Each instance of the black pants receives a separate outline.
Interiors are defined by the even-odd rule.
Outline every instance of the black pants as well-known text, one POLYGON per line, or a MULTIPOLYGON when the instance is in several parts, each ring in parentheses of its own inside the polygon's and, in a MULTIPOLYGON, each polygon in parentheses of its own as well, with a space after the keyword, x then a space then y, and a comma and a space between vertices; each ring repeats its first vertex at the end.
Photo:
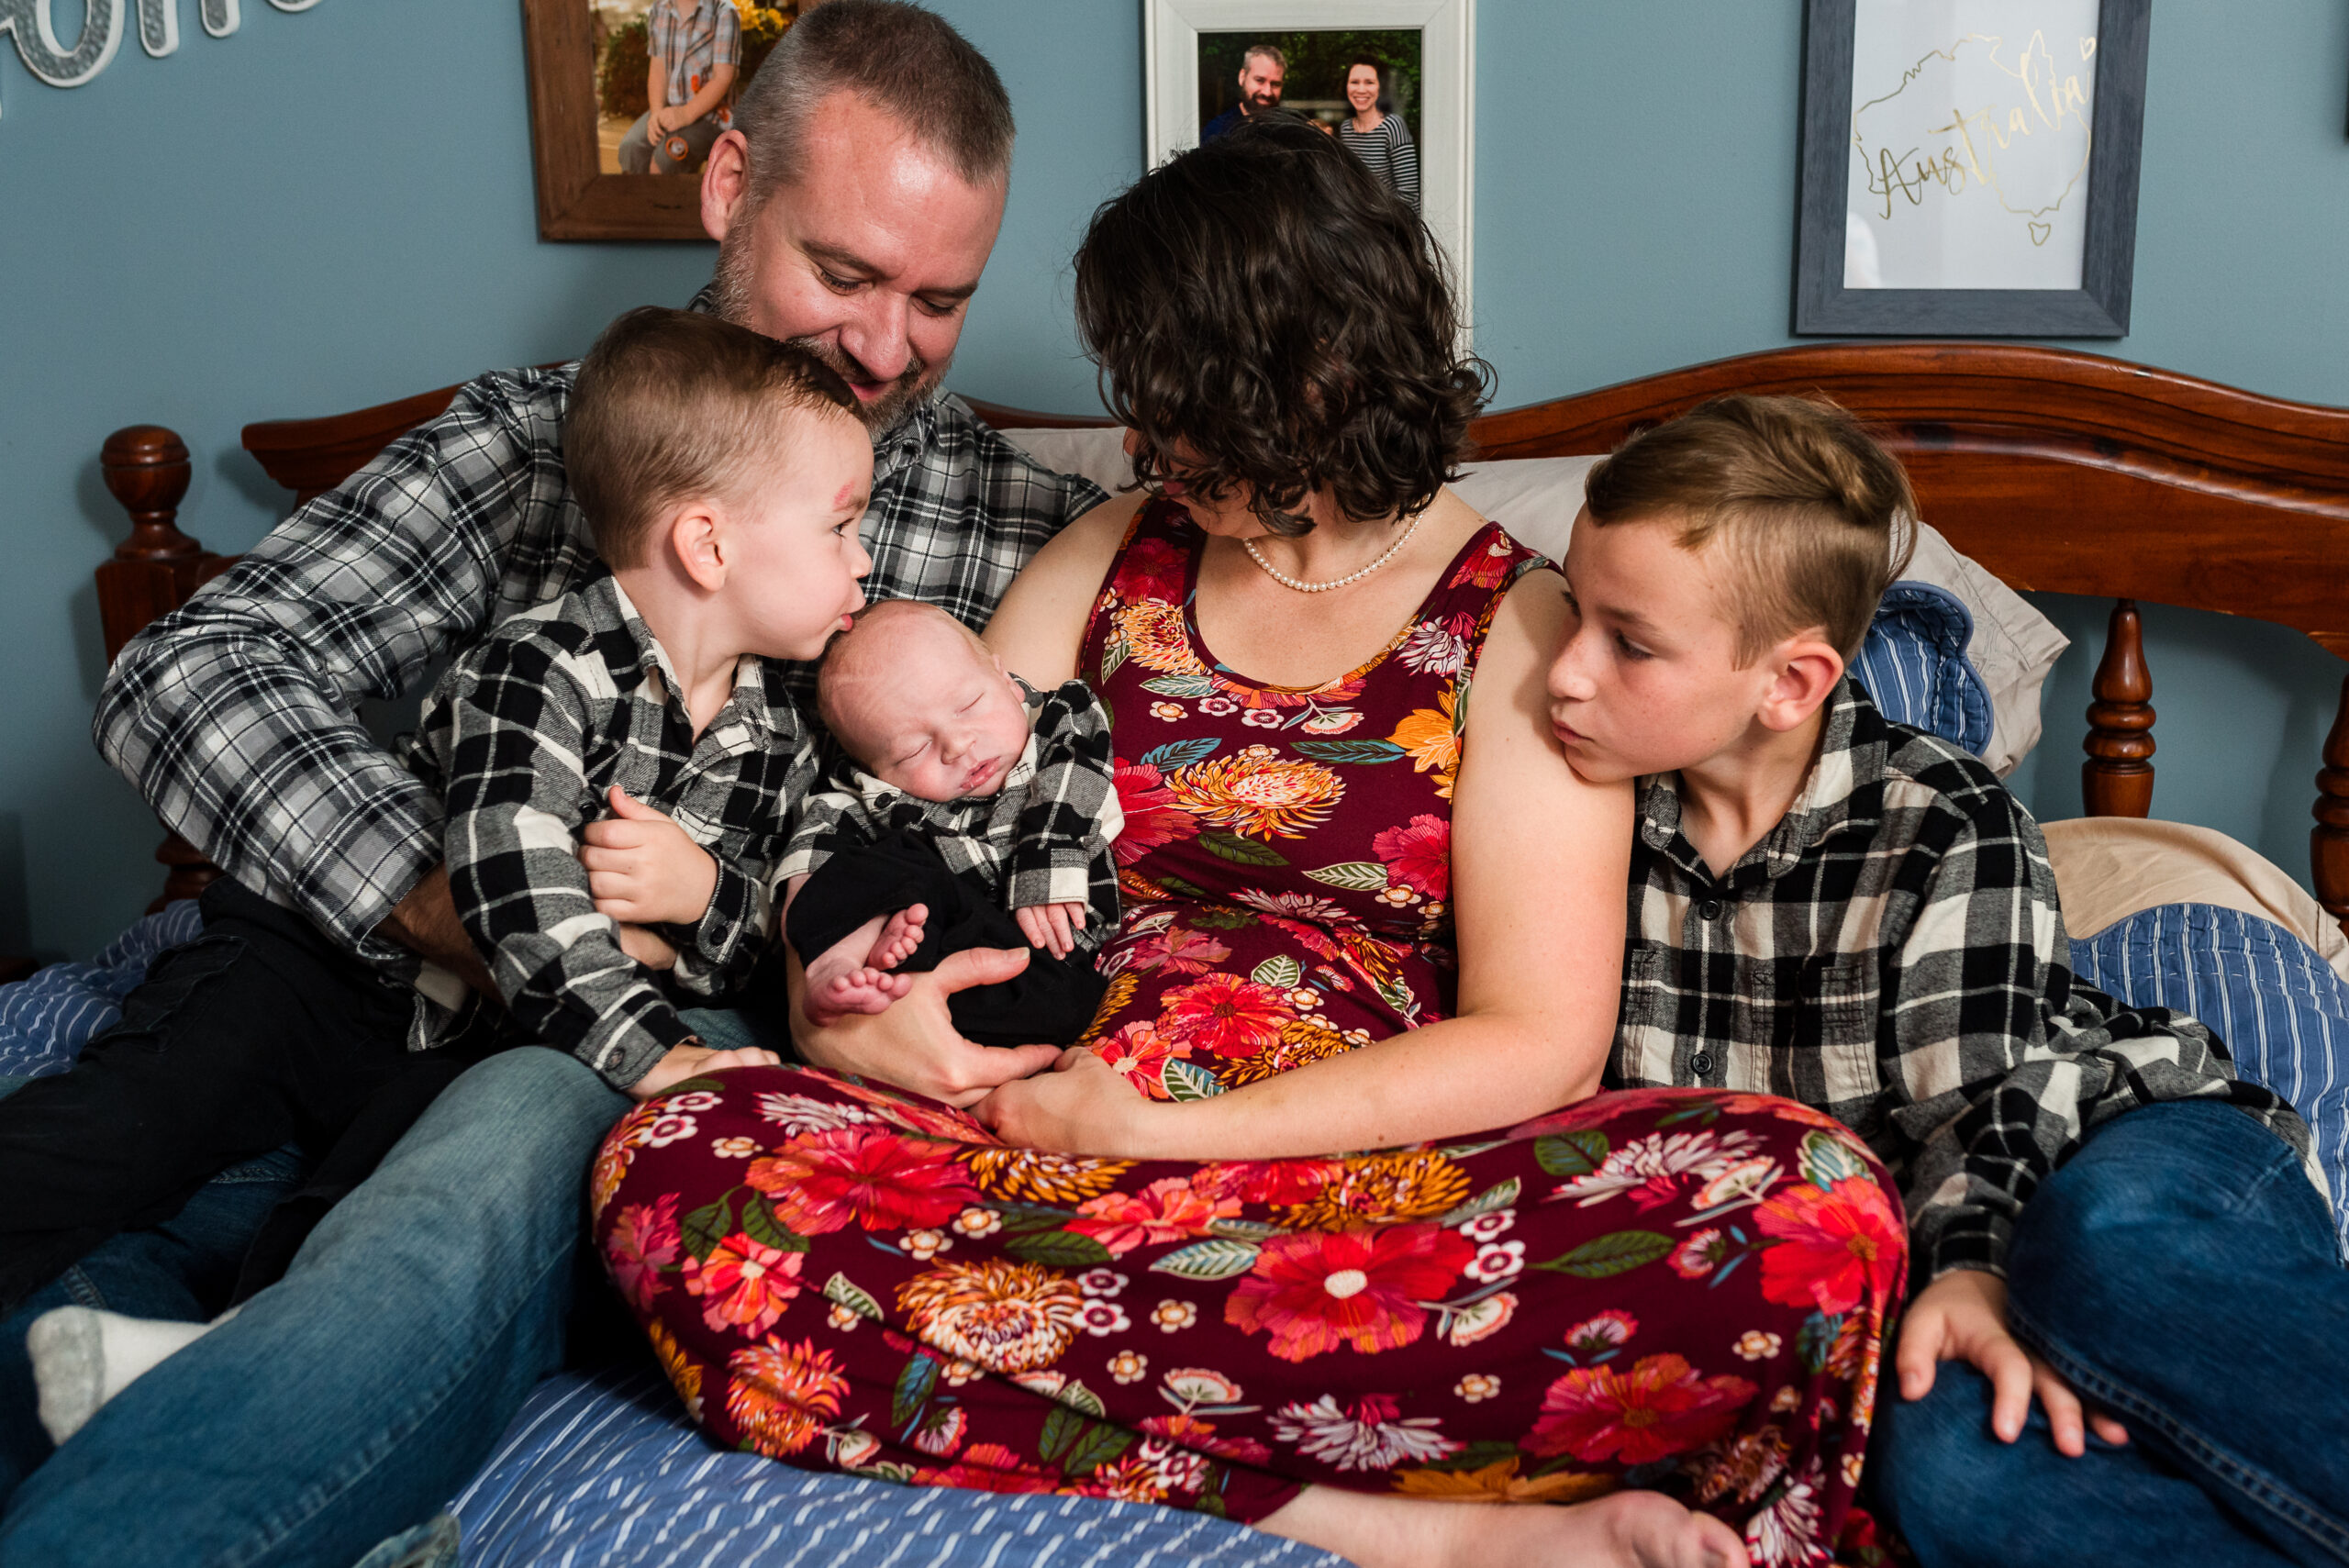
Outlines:
MULTIPOLYGON (((785 934, 805 964, 870 921, 919 903, 928 910, 922 942, 898 971, 917 973, 933 969, 948 954, 974 948, 1024 948, 1030 943, 1014 918, 981 880, 952 873, 932 846, 915 833, 900 830, 863 848, 834 855, 808 878, 791 906, 785 934)), ((1037 949, 1025 971, 1009 981, 957 991, 949 999, 950 1015, 961 1034, 983 1045, 1073 1044, 1090 1025, 1107 988, 1083 949, 1061 960, 1037 949)))
POLYGON ((335 1197, 357 1184, 451 1077, 486 1052, 480 1039, 500 1027, 495 1018, 452 1045, 422 1053, 406 1049, 415 994, 336 947, 306 919, 222 877, 203 894, 204 932, 194 941, 162 954, 126 1001, 119 1023, 91 1043, 68 1073, 30 1082, 0 1102, 0 1317, 112 1235, 165 1221, 218 1172, 292 1142, 316 1162, 307 1184, 282 1205, 256 1241, 235 1299, 274 1279, 335 1197))

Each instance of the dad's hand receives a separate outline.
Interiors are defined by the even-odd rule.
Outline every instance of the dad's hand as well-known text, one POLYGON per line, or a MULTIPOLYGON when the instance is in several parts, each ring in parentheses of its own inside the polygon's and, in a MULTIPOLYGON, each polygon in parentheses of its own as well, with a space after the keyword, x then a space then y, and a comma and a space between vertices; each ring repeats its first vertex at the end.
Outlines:
POLYGON ((624 1091, 639 1103, 653 1098, 676 1084, 713 1072, 740 1067, 782 1065, 781 1059, 774 1051, 755 1048, 719 1050, 696 1044, 682 1044, 672 1048, 645 1075, 624 1091))
POLYGON ((1052 1072, 1004 1084, 971 1107, 973 1115, 1008 1144, 1066 1153, 1126 1158, 1146 1157, 1141 1146, 1143 1122, 1158 1108, 1130 1082, 1089 1048, 1079 1046, 1062 1051, 1052 1072))
POLYGON ((694 925, 706 914, 718 881, 716 860, 667 815, 640 803, 614 785, 607 794, 614 817, 584 827, 580 859, 589 874, 589 889, 597 911, 624 923, 694 925))
POLYGON ((1026 967, 1030 955, 1026 949, 971 949, 948 955, 934 971, 914 976, 911 990, 879 1015, 849 1015, 824 1028, 812 1025, 804 1013, 805 973, 795 953, 786 970, 794 1016, 794 1033, 801 1057, 813 1065, 892 1084, 955 1107, 969 1106, 1001 1084, 1052 1067, 1062 1052, 1052 1045, 996 1048, 981 1046, 961 1036, 952 1022, 947 998, 957 990, 1009 980, 1026 967))
MULTIPOLYGON (((1992 1429, 2004 1442, 2015 1442, 2023 1429, 2034 1391, 2046 1409, 2055 1448, 2068 1458, 2085 1453, 2084 1410, 2079 1396, 2054 1368, 2024 1350, 2012 1337, 2006 1323, 2007 1285, 2003 1280, 1986 1272, 1967 1269, 1945 1273, 1912 1300, 1900 1333, 1895 1362, 1903 1398, 1920 1399, 1932 1389, 1938 1362, 1962 1359, 1977 1368, 1993 1385, 1992 1429)), ((2129 1441, 2125 1427, 2107 1415, 2086 1415, 2086 1420, 2106 1442, 2120 1445, 2129 1441)))
POLYGON ((452 972, 473 990, 504 1005, 485 965, 455 911, 445 863, 429 871, 378 925, 373 933, 452 972))

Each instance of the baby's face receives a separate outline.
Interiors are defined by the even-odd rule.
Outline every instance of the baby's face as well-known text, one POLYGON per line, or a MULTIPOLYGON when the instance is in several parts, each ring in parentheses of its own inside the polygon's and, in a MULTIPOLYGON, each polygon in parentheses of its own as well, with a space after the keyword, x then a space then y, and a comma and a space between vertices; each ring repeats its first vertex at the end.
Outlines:
POLYGON ((995 795, 1020 757, 1030 733, 1021 691, 996 660, 951 626, 925 617, 862 627, 850 635, 880 639, 879 646, 863 650, 857 678, 844 684, 832 698, 836 731, 843 744, 881 781, 917 798, 939 801, 995 795))

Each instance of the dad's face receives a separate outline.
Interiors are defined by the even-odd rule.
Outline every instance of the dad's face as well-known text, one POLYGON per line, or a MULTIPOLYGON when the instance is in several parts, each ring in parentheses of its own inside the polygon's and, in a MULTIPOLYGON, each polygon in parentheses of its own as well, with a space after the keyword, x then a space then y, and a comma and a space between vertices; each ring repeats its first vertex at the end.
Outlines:
POLYGON ((1245 61, 1239 80, 1241 95, 1250 114, 1277 107, 1281 102, 1286 69, 1264 56, 1254 56, 1245 61))
POLYGON ((822 100, 810 116, 797 179, 751 211, 745 143, 731 131, 712 149, 701 189, 704 227, 721 245, 716 278, 720 315, 761 333, 804 348, 841 374, 855 390, 867 426, 883 428, 943 377, 1002 219, 1005 185, 967 183, 941 154, 919 143, 899 120, 845 90, 822 100))

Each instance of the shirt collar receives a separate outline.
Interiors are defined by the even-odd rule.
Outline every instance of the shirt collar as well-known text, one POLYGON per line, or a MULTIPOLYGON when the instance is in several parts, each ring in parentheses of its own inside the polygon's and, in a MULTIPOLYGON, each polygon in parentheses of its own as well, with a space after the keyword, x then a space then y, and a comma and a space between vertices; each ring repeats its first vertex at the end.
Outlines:
MULTIPOLYGON (((1873 833, 1881 819, 1883 785, 1890 737, 1887 723, 1863 689, 1846 675, 1826 700, 1827 717, 1809 773, 1786 817, 1717 881, 1733 892, 1773 881, 1795 868, 1811 849, 1846 828, 1873 833)), ((1639 835, 1645 847, 1663 855, 1701 884, 1716 881, 1681 829, 1681 804, 1677 773, 1645 776, 1639 781, 1639 835)))
MULTIPOLYGON (((637 650, 637 670, 662 703, 685 714, 684 687, 673 662, 615 575, 607 571, 581 591, 589 599, 600 595, 606 599, 602 608, 613 617, 628 636, 637 650)), ((770 690, 768 663, 752 653, 739 657, 729 698, 703 732, 708 735, 735 721, 746 725, 754 737, 768 738, 779 733, 775 707, 789 702, 778 676, 770 690)))

